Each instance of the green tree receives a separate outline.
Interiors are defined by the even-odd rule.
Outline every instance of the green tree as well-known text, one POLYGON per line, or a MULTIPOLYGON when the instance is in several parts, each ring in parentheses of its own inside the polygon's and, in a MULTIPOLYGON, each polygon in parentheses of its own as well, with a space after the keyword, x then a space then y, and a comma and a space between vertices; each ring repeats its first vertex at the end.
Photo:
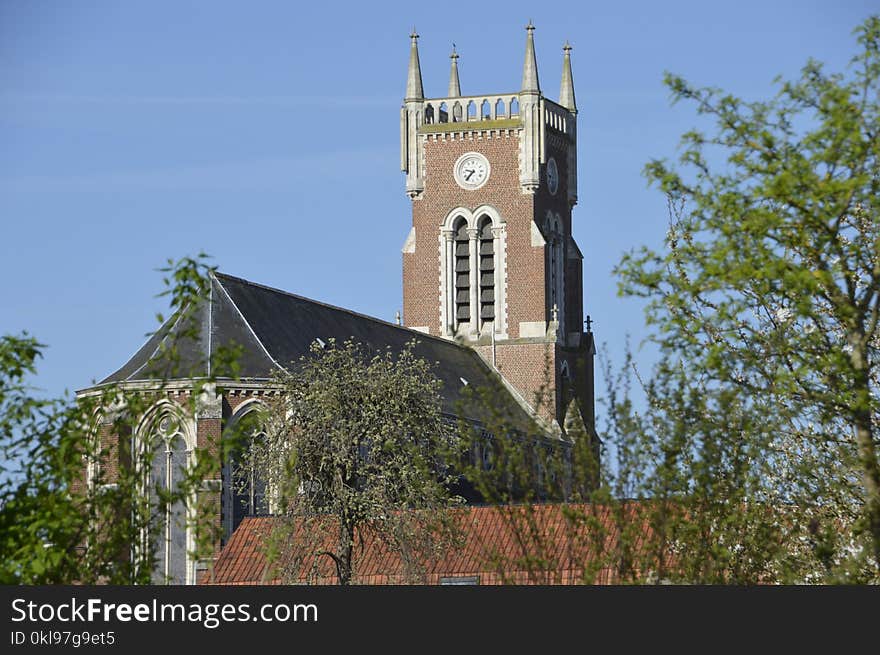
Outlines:
MULTIPOLYGON (((826 516, 820 512, 802 512, 783 495, 778 482, 779 457, 774 454, 778 425, 765 406, 746 400, 737 388, 716 388, 677 361, 661 360, 647 380, 637 373, 630 353, 618 373, 605 363, 606 392, 601 400, 606 407, 601 446, 597 448, 596 437, 573 412, 561 432, 534 424, 529 428, 504 412, 497 400, 502 388, 473 389, 471 393, 486 422, 476 425, 463 422, 461 428, 473 455, 462 471, 494 510, 504 530, 504 540, 483 545, 485 564, 506 583, 656 584, 751 584, 822 579, 816 546, 827 549, 828 543, 801 544, 811 519, 826 516), (642 392, 646 398, 642 404, 634 400, 642 392)), ((541 408, 542 394, 534 402, 541 408)))
POLYGON ((263 420, 265 435, 251 443, 246 465, 239 470, 263 472, 269 504, 278 518, 269 541, 269 561, 288 580, 302 580, 303 571, 319 570, 325 557, 332 561, 339 584, 350 584, 357 569, 360 543, 380 544, 401 557, 409 578, 417 579, 426 562, 454 540, 455 531, 448 511, 461 500, 448 492, 454 476, 446 463, 456 447, 455 431, 441 417, 440 384, 427 362, 415 356, 411 343, 399 353, 371 351, 367 346, 350 341, 340 344, 331 339, 326 344, 315 342, 310 352, 275 378, 278 395, 263 420))
MULTIPOLYGON (((607 408, 606 447, 617 454, 618 464, 608 478, 616 498, 636 498, 639 510, 627 516, 641 524, 642 549, 633 555, 633 581, 714 584, 750 584, 804 580, 804 566, 793 572, 791 547, 795 542, 798 513, 782 495, 774 475, 779 461, 772 453, 779 426, 774 421, 774 414, 733 387, 717 388, 701 373, 682 365, 679 360, 662 358, 647 380, 637 375, 629 355, 620 373, 613 374, 606 365, 607 394, 603 400, 607 408), (632 390, 634 376, 645 399, 638 411, 632 390)), ((631 532, 638 533, 639 525, 632 525, 631 532)))
MULTIPOLYGON (((134 391, 121 385, 110 385, 77 400, 40 398, 28 379, 36 373, 43 346, 30 335, 0 336, 0 551, 0 583, 9 584, 103 583, 134 584, 153 582, 155 566, 155 543, 146 536, 164 516, 167 508, 195 497, 203 480, 216 477, 217 457, 197 457, 173 489, 160 492, 152 500, 145 492, 145 471, 149 470, 152 449, 132 446, 134 426, 172 379, 188 376, 180 367, 176 341, 164 344, 163 367, 149 391, 134 391), (112 441, 101 439, 100 423, 104 423, 107 435, 116 435, 112 441)), ((169 262, 164 269, 166 290, 173 313, 185 323, 190 312, 206 295, 211 270, 202 256, 169 262)), ((218 354, 212 368, 216 375, 194 381, 192 401, 221 375, 234 376, 237 352, 226 348, 218 354)), ((197 552, 209 551, 216 539, 211 521, 205 521, 198 510, 192 520, 197 552)), ((181 339, 198 338, 197 326, 180 331, 181 339)), ((221 444, 205 444, 209 452, 221 444)))
MULTIPOLYGON (((787 547, 810 544, 804 556, 820 563, 821 579, 876 580, 880 577, 880 452, 878 448, 878 403, 880 294, 880 17, 870 17, 855 31, 860 48, 847 73, 827 73, 818 62, 808 61, 799 80, 781 82, 777 96, 765 102, 746 102, 715 89, 696 88, 673 74, 665 78, 675 100, 694 101, 698 113, 713 120, 714 129, 684 134, 680 169, 664 161, 652 161, 646 168, 647 177, 668 196, 671 217, 665 250, 642 249, 626 256, 619 267, 622 293, 649 298, 647 316, 661 353, 660 387, 678 381, 653 400, 666 404, 694 420, 667 433, 659 443, 681 466, 680 454, 697 452, 690 469, 727 458, 729 472, 760 472, 765 484, 755 498, 777 513, 796 506, 809 521, 788 519, 787 547)), ((701 493, 716 475, 707 469, 707 477, 692 477, 693 491, 701 493)), ((812 580, 804 560, 790 566, 812 580)), ((741 504, 748 499, 734 492, 727 501, 741 504)))

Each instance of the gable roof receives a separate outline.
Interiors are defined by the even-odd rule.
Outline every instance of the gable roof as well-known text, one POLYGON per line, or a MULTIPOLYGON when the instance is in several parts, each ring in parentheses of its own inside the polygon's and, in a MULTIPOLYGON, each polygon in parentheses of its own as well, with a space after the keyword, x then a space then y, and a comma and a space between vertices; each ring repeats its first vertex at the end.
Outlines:
MULTIPOLYGON (((265 381, 281 367, 287 367, 309 352, 310 346, 316 339, 344 341, 351 338, 376 350, 390 349, 397 354, 411 341, 416 340, 414 353, 433 365, 434 374, 442 381, 443 412, 459 415, 466 402, 463 379, 477 387, 496 384, 493 372, 473 349, 401 326, 222 273, 211 275, 210 297, 189 312, 186 320, 174 315, 119 369, 98 384, 104 384, 162 379, 183 379, 209 376, 212 359, 221 347, 241 346, 238 377, 243 380, 265 381), (175 346, 175 358, 171 362, 166 350, 172 342, 175 346)), ((528 413, 505 391, 503 401, 509 404, 508 412, 517 425, 525 426, 531 422, 528 413)), ((479 419, 474 408, 468 418, 479 419)))
MULTIPOLYGON (((431 562, 425 562, 422 583, 437 584, 444 578, 477 578, 480 584, 575 584, 584 582, 585 570, 593 573, 592 583, 605 584, 620 582, 616 556, 622 536, 631 555, 647 562, 652 530, 645 506, 630 500, 619 507, 598 504, 564 505, 559 504, 488 506, 473 506, 452 510, 454 521, 460 532, 461 541, 431 562)), ((284 583, 276 568, 268 563, 266 544, 278 517, 245 517, 214 562, 212 579, 203 579, 202 583, 243 585, 284 583)), ((409 581, 401 554, 393 551, 371 531, 356 539, 355 584, 405 584, 409 581)), ((303 560, 294 581, 322 584, 337 584, 335 570, 328 557, 303 560)), ((317 545, 332 550, 337 531, 328 523, 324 525, 327 539, 317 545)), ((290 538, 296 540, 296 531, 290 538)))

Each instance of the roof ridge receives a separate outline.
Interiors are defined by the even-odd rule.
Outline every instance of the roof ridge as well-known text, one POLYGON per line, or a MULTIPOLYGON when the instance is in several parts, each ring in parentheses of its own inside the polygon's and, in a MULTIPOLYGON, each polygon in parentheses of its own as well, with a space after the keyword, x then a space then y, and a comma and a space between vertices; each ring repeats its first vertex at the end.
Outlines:
POLYGON ((211 274, 217 277, 222 277, 246 284, 250 286, 281 294, 290 297, 308 302, 381 324, 393 328, 411 333, 419 338, 425 337, 444 344, 452 345, 461 350, 476 353, 471 349, 456 342, 387 321, 382 319, 345 308, 280 289, 248 280, 243 278, 214 270, 211 274))
MULTIPOLYGON (((218 279, 216 274, 212 272, 212 276, 222 292, 225 298, 234 309, 238 317, 247 329, 250 334, 268 358, 270 362, 280 369, 284 369, 271 354, 266 346, 257 334, 250 322, 246 318, 237 304, 232 298, 220 279, 218 279)), ((239 279, 232 276, 226 276, 235 279, 239 279)), ((214 329, 212 324, 211 329, 214 329)))

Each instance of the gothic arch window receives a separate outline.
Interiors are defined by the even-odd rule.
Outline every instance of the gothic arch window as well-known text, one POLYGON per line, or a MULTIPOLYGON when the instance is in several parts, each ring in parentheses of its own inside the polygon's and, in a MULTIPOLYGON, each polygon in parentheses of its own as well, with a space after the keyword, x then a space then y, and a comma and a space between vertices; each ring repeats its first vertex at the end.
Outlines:
POLYGON ((560 304, 558 270, 558 238, 554 236, 550 244, 549 253, 549 275, 550 297, 550 306, 555 315, 554 319, 558 321, 558 312, 560 304))
POLYGON ((487 471, 492 471, 495 466, 496 455, 495 450, 495 444, 492 438, 487 434, 482 436, 484 437, 481 443, 481 464, 483 469, 487 471))
POLYGON ((430 103, 426 105, 425 112, 425 124, 434 124, 434 107, 430 103))
POLYGON ((498 99, 495 105, 495 112, 496 118, 501 118, 505 116, 505 104, 503 99, 498 99))
POLYGON ((488 100, 484 100, 481 104, 481 115, 484 121, 492 118, 490 104, 488 100))
POLYGON ((244 518, 248 516, 268 515, 270 511, 267 484, 260 465, 255 459, 250 447, 255 440, 265 439, 266 435, 260 410, 263 406, 257 402, 251 402, 239 410, 227 426, 227 436, 236 435, 235 444, 222 468, 222 481, 221 514, 223 518, 224 540, 228 540, 244 518))
POLYGON ((187 499, 181 496, 181 486, 185 479, 190 462, 191 450, 180 414, 170 408, 160 408, 154 420, 149 423, 150 428, 141 434, 141 444, 146 462, 146 480, 150 505, 150 515, 147 530, 147 541, 153 561, 152 580, 154 584, 185 584, 193 581, 189 573, 190 567, 187 499))
POLYGON ((568 361, 563 359, 560 366, 560 371, 558 387, 558 397, 562 408, 567 408, 572 388, 572 377, 568 361))
POLYGON ((479 289, 480 319, 481 323, 490 323, 495 321, 495 273, 496 265, 494 247, 494 238, 491 219, 485 215, 480 219, 479 228, 479 289))
POLYGON ((571 378, 569 366, 567 360, 562 360, 560 367, 560 375, 565 379, 569 379, 571 378))
POLYGON ((103 469, 101 460, 102 454, 102 431, 101 427, 104 420, 104 412, 100 409, 93 413, 87 436, 86 447, 83 453, 83 457, 86 469, 86 479, 87 487, 90 491, 95 489, 96 485, 105 482, 103 479, 103 469))
POLYGON ((519 115, 519 104, 517 98, 512 98, 510 102, 510 115, 511 117, 519 115))
POLYGON ((449 123, 449 114, 446 102, 442 102, 439 106, 439 123, 449 123))
POLYGON ((548 234, 547 252, 548 308, 551 314, 551 320, 555 320, 560 325, 565 325, 564 314, 565 310, 564 293, 564 236, 562 228, 562 222, 558 214, 548 213, 545 223, 548 234))
POLYGON ((454 324, 457 329, 470 323, 470 250, 467 223, 464 218, 460 218, 455 222, 454 233, 454 267, 455 275, 454 298, 455 316, 454 324))
POLYGON ((507 337, 505 300, 506 292, 504 272, 505 267, 506 235, 505 225, 497 211, 491 205, 483 205, 473 211, 460 207, 450 212, 440 226, 440 306, 441 334, 448 337, 463 335, 471 339, 493 335, 502 338, 507 337))
POLYGON ((475 120, 477 117, 477 107, 475 102, 472 100, 467 103, 467 116, 468 120, 475 120))

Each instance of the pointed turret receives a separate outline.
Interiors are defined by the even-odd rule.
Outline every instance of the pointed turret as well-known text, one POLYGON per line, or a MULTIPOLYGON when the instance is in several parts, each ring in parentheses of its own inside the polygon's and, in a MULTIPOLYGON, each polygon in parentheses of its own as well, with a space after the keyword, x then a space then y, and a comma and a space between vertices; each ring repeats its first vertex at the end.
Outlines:
POLYGON ((461 89, 460 85, 457 60, 458 60, 459 56, 456 51, 455 44, 453 44, 452 54, 450 55, 451 63, 450 80, 448 90, 448 97, 461 97, 461 89))
POLYGON ((520 141, 520 184, 524 191, 532 194, 540 185, 540 167, 544 160, 544 138, 543 99, 540 91, 533 33, 535 28, 530 19, 527 29, 527 38, 521 90, 519 94, 519 108, 523 129, 520 141))
POLYGON ((559 100, 559 104, 566 108, 573 113, 577 112, 571 65, 571 60, 570 53, 572 49, 567 40, 563 48, 564 53, 564 57, 559 100))
POLYGON ((528 34, 527 39, 522 81, 522 92, 527 93, 539 93, 540 91, 533 33, 535 28, 530 19, 526 29, 528 34))
POLYGON ((419 37, 414 28, 411 34, 411 44, 405 101, 409 101, 422 100, 424 97, 417 42, 419 37))
POLYGON ((424 96, 417 43, 418 35, 414 27, 410 35, 411 45, 405 98, 401 111, 400 133, 401 137, 401 170, 407 172, 406 181, 407 194, 412 198, 418 196, 424 188, 423 172, 421 168, 421 148, 418 136, 418 130, 424 119, 424 96))

